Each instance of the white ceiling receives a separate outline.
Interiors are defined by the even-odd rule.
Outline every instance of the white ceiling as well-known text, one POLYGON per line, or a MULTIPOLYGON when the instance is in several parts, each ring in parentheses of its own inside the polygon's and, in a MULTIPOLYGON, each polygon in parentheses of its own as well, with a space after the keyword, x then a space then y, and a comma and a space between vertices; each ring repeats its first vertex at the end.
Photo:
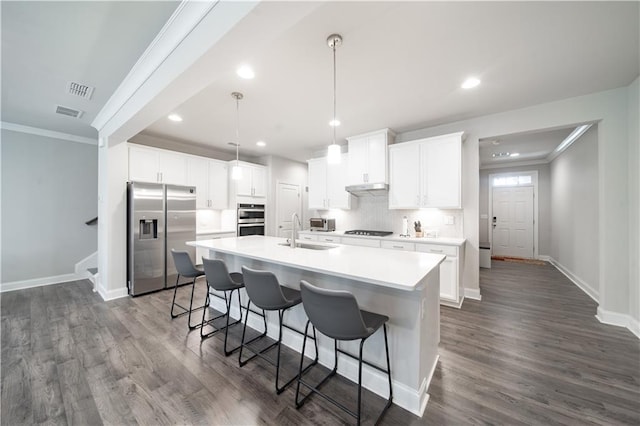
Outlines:
POLYGON ((2 107, 1 116, 3 121, 76 135, 96 138, 98 132, 89 125, 179 4, 177 1, 71 1, 67 2, 51 1, 2 1, 2 107), (95 87, 93 98, 89 100, 67 94, 66 85, 70 80, 95 87), (54 113, 57 105, 83 110, 85 114, 79 119, 64 116, 54 113))
POLYGON ((292 26, 282 26, 280 35, 270 44, 261 39, 261 33, 280 24, 272 19, 260 19, 267 8, 286 7, 280 2, 260 4, 252 13, 252 36, 233 37, 233 31, 221 41, 222 47, 240 53, 257 72, 254 80, 240 80, 234 72, 239 63, 229 63, 225 73, 204 90, 173 110, 184 118, 183 123, 173 123, 162 117, 143 132, 225 150, 229 141, 235 140, 235 104, 231 91, 241 91, 246 96, 240 105, 240 149, 249 155, 273 154, 303 161, 330 142, 331 130, 328 124, 332 114, 332 53, 326 42, 327 35, 336 32, 343 36, 345 44, 337 50, 337 117, 343 122, 337 131, 340 144, 347 136, 387 127, 400 132, 629 85, 639 75, 639 3, 634 2, 330 2, 322 4, 292 26), (468 75, 475 75, 483 81, 479 87, 466 92, 458 87, 468 75), (265 140, 268 145, 261 150, 254 145, 257 140, 265 140))
POLYGON ((487 166, 508 165, 512 163, 538 161, 547 161, 547 156, 576 128, 572 127, 567 128, 530 133, 489 138, 480 140, 479 147, 479 157, 481 167, 487 166), (493 157, 493 153, 519 153, 518 157, 493 157))
MULTIPOLYGON (((224 150, 235 137, 235 104, 229 93, 240 90, 245 96, 240 106, 242 151, 247 155, 273 154, 303 161, 330 142, 332 105, 332 59, 325 38, 334 31, 343 35, 344 43, 337 51, 338 116, 343 123, 336 132, 340 143, 348 136, 385 127, 401 132, 628 85, 639 75, 639 2, 339 2, 311 3, 310 12, 291 26, 269 17, 280 16, 293 3, 261 2, 243 21, 252 23, 250 36, 240 24, 219 42, 219 51, 231 51, 256 69, 255 80, 240 80, 234 72, 239 62, 224 64, 228 72, 216 72, 209 87, 173 110, 185 118, 179 125, 162 117, 143 132, 224 150), (468 92, 459 88, 461 81, 471 74, 483 79, 481 86, 468 92), (269 145, 259 150, 254 142, 262 138, 269 145), (280 36, 265 40, 266 29, 280 36)), ((95 138, 96 132, 89 124, 175 9, 178 2, 157 1, 131 2, 2 2, 2 121, 95 138), (97 87, 91 102, 66 94, 66 83, 71 80, 97 87), (87 111, 80 121, 53 113, 58 104, 87 111)))

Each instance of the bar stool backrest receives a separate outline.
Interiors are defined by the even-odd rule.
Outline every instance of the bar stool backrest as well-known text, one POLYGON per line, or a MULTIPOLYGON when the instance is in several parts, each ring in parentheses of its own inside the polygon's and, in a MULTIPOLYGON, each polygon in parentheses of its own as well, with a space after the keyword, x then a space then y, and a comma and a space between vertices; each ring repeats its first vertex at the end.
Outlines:
POLYGON ((312 285, 303 279, 300 284, 303 307, 309 319, 316 329, 328 337, 340 340, 352 340, 364 338, 371 334, 371 330, 366 327, 357 302, 353 294, 347 291, 323 289, 312 285))
POLYGON ((242 265, 242 272, 244 279, 245 288, 251 302, 261 309, 271 310, 280 309, 289 302, 283 294, 276 276, 271 272, 251 269, 242 265))
POLYGON ((203 274, 202 272, 195 268, 187 251, 180 251, 173 249, 171 251, 176 268, 178 274, 184 277, 189 277, 191 278, 199 276, 203 274))
POLYGON ((238 285, 231 278, 226 265, 224 261, 217 259, 203 258, 203 266, 207 281, 210 287, 216 290, 227 290, 231 286, 238 285))

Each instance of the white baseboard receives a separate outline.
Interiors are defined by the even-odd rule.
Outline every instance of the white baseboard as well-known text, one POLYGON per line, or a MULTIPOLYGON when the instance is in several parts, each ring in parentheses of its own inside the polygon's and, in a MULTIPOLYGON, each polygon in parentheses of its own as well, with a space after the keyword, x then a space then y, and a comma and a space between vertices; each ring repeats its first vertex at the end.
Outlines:
POLYGON ((480 301, 482 300, 480 289, 476 289, 466 288, 466 287, 463 289, 464 293, 464 298, 467 298, 480 301))
POLYGON ((73 273, 71 274, 65 274, 56 276, 44 277, 26 280, 3 283, 0 284, 0 292, 5 292, 25 289, 42 286, 57 284, 84 279, 85 277, 73 273))
POLYGON ((565 267, 553 258, 549 256, 543 256, 547 259, 542 259, 542 256, 539 256, 539 259, 548 261, 550 263, 563 274, 571 281, 596 302, 599 303, 599 292, 578 277, 571 271, 565 267))
POLYGON ((539 260, 550 262, 551 258, 550 256, 546 255, 538 255, 537 258, 539 260))
POLYGON ((98 287, 98 292, 104 301, 108 301, 120 298, 128 297, 128 291, 126 287, 121 289, 106 290, 99 286, 98 287))
POLYGON ((605 310, 598 306, 596 317, 601 323, 617 326, 624 327, 630 330, 636 337, 640 338, 640 322, 636 320, 629 315, 605 310))

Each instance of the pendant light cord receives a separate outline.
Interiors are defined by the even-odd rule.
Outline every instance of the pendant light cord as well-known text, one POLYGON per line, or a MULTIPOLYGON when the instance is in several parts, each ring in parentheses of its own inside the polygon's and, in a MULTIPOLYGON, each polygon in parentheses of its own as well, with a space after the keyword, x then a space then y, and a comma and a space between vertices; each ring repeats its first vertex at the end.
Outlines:
POLYGON ((332 48, 333 52, 333 144, 336 144, 336 129, 337 125, 336 120, 336 43, 335 40, 332 48))
POLYGON ((239 118, 239 97, 236 97, 236 149, 236 166, 239 166, 239 123, 240 125, 239 118))

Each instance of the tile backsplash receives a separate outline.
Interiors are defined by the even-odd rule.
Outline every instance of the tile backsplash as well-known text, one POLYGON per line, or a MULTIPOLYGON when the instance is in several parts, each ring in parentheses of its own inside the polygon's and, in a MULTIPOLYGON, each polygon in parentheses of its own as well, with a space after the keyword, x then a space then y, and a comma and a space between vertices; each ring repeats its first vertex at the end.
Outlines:
POLYGON ((388 210, 388 196, 380 196, 360 197, 352 203, 352 210, 315 210, 316 217, 335 218, 337 229, 342 230, 357 229, 380 230, 391 231, 398 234, 402 232, 402 224, 404 216, 408 217, 410 235, 414 235, 414 222, 420 220, 424 232, 431 230, 437 231, 439 237, 463 238, 463 210, 458 209, 452 210, 429 209, 407 210, 388 210))

